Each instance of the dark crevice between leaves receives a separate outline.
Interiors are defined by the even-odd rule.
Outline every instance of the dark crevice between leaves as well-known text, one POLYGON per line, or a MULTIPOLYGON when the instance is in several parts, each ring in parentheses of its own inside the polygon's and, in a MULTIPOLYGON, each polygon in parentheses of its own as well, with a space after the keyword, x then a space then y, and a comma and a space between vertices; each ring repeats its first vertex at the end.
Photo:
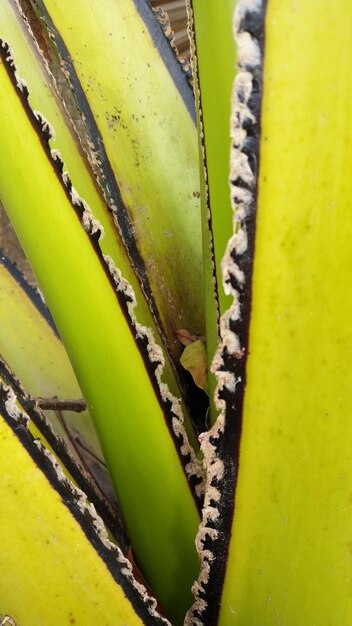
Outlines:
POLYGON ((209 407, 209 398, 206 392, 195 384, 191 375, 189 372, 185 372, 184 377, 185 378, 187 402, 190 412, 193 417, 194 425, 198 434, 199 434, 207 430, 207 419, 209 407))

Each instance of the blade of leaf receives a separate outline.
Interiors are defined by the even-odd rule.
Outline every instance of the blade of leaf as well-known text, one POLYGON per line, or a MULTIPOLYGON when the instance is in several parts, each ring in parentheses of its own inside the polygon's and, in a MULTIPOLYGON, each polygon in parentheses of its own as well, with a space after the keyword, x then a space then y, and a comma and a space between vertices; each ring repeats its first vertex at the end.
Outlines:
POLYGON ((351 548, 351 420, 352 348, 351 331, 352 301, 349 285, 352 270, 350 173, 352 158, 350 99, 352 43, 350 33, 352 6, 344 3, 343 12, 327 0, 318 4, 285 1, 270 0, 266 2, 239 2, 236 21, 240 68, 236 84, 234 140, 242 132, 242 142, 233 142, 234 186, 244 170, 249 180, 246 199, 234 201, 237 215, 247 215, 248 249, 243 256, 234 248, 233 254, 242 269, 247 262, 245 297, 241 297, 240 320, 238 320, 238 293, 232 311, 232 341, 239 349, 230 359, 231 328, 218 356, 218 365, 226 363, 229 375, 232 366, 233 378, 226 381, 219 370, 219 398, 226 402, 226 413, 204 443, 218 501, 206 523, 217 533, 213 545, 206 545, 215 558, 207 574, 207 586, 216 580, 211 601, 202 617, 210 623, 241 625, 304 624, 350 624, 352 616, 350 581, 352 569, 351 548), (260 131, 260 162, 256 150, 246 160, 246 135, 260 131), (228 553, 226 570, 218 567, 218 554, 228 553), (235 470, 231 477, 229 470, 231 456, 235 470), (223 514, 226 499, 227 517, 223 514))
POLYGON ((59 624, 112 625, 118 623, 158 625, 169 623, 147 607, 152 605, 152 600, 141 593, 132 578, 128 562, 114 545, 110 543, 102 525, 93 508, 86 504, 84 494, 71 485, 60 469, 40 443, 34 440, 27 429, 27 417, 15 406, 15 396, 1 384, 0 393, 0 477, 2 502, 0 521, 1 546, 0 567, 0 597, 1 611, 10 615, 17 624, 55 626, 59 624))
POLYGON ((183 460, 193 473, 195 464, 180 425, 180 409, 175 398, 157 384, 157 375, 161 367, 161 356, 144 328, 131 326, 129 302, 132 297, 130 287, 125 284, 109 260, 102 255, 98 247, 99 228, 84 204, 71 190, 71 184, 56 153, 51 156, 46 141, 50 135, 48 123, 30 111, 23 83, 13 73, 13 63, 6 45, 2 43, 0 106, 1 113, 0 132, 2 150, 0 160, 1 197, 36 274, 70 358, 102 442, 103 451, 113 477, 135 551, 143 573, 176 623, 180 622, 191 599, 190 587, 198 568, 194 539, 199 520, 197 508, 183 470, 182 460, 176 451, 166 422, 172 422, 175 438, 182 438, 183 460), (30 211, 23 211, 24 206, 32 207, 30 211))
POLYGON ((218 415, 212 399, 215 390, 216 380, 211 370, 211 364, 220 336, 219 317, 229 306, 231 301, 225 279, 224 288, 221 268, 223 255, 233 231, 232 224, 232 216, 228 177, 230 144, 230 122, 232 87, 235 71, 235 44, 232 29, 232 19, 236 0, 206 0, 187 0, 192 44, 192 55, 196 96, 198 107, 198 121, 202 188, 201 192, 202 204, 203 243, 205 274, 206 316, 206 337, 208 361, 208 384, 210 391, 210 416, 212 425, 218 415))

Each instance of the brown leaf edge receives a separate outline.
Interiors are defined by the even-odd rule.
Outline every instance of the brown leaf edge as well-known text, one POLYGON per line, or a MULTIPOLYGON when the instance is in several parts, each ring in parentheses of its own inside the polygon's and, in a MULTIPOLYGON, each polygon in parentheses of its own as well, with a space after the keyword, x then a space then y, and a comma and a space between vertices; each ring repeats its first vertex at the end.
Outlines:
POLYGON ((237 5, 234 17, 234 29, 238 53, 238 71, 234 83, 231 128, 232 141, 231 152, 230 191, 233 210, 233 235, 230 239, 222 263, 224 292, 233 296, 233 304, 220 319, 221 340, 212 364, 212 370, 217 378, 216 405, 220 413, 212 429, 200 436, 206 474, 206 482, 203 515, 196 543, 201 562, 201 573, 193 588, 196 600, 186 617, 185 624, 189 626, 215 625, 218 621, 233 519, 235 512, 235 492, 238 473, 243 404, 246 381, 246 363, 251 306, 252 274, 255 240, 255 226, 257 202, 257 185, 259 162, 260 123, 264 46, 264 30, 266 10, 266 0, 241 0, 237 5))

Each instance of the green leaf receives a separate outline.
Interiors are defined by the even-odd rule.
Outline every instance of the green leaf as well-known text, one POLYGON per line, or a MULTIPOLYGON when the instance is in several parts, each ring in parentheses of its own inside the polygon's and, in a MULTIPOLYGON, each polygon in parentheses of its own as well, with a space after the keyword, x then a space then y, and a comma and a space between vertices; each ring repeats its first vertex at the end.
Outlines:
POLYGON ((0 67, 1 152, 0 161, 1 197, 36 274, 60 334, 67 349, 85 399, 95 423, 124 514, 138 561, 145 576, 177 624, 191 600, 190 587, 198 568, 194 539, 199 520, 197 508, 167 424, 172 428, 176 439, 182 439, 184 462, 192 473, 196 465, 181 427, 179 405, 164 387, 159 387, 157 379, 162 365, 162 355, 145 329, 135 323, 131 306, 133 294, 109 259, 100 252, 98 244, 99 227, 86 205, 73 190, 56 152, 51 155, 47 142, 51 133, 48 122, 30 110, 26 96, 26 89, 14 73, 13 62, 4 41, 1 46, 2 60, 0 67))
MULTIPOLYGON (((206 0, 189 0, 192 12, 194 31, 194 49, 198 86, 200 93, 199 103, 202 128, 202 161, 206 170, 207 192, 208 196, 206 200, 210 211, 214 268, 216 275, 220 312, 222 313, 230 306, 231 300, 222 288, 221 262, 229 239, 232 234, 232 216, 229 189, 229 168, 231 103, 233 83, 236 69, 236 53, 232 25, 234 9, 236 4, 236 0, 206 0)), ((209 217, 205 208, 206 225, 209 229, 209 217)))
POLYGON ((236 52, 232 29, 232 18, 236 0, 206 0, 187 0, 192 38, 192 53, 196 87, 195 91, 198 108, 198 117, 202 213, 203 248, 205 280, 206 316, 206 339, 208 362, 208 383, 210 399, 210 419, 213 424, 217 416, 217 412, 213 402, 216 380, 212 372, 211 363, 219 341, 220 333, 220 316, 231 304, 228 287, 223 288, 222 261, 229 240, 233 231, 229 183, 230 123, 232 88, 235 73, 236 52))

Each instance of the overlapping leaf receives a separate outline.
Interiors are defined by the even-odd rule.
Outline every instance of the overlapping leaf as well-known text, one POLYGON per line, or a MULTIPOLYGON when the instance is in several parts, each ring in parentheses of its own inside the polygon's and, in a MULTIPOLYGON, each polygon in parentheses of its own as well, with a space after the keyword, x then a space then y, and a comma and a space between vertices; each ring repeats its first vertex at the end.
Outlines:
POLYGON ((50 136, 50 126, 39 114, 32 112, 26 99, 26 89, 13 72, 13 65, 7 45, 3 42, 2 82, 1 97, 2 123, 1 196, 35 271, 68 351, 90 411, 96 422, 106 458, 118 492, 134 547, 143 571, 176 621, 190 602, 189 588, 197 572, 197 558, 192 543, 198 523, 197 508, 185 477, 181 460, 168 433, 167 420, 171 425, 176 439, 181 437, 184 460, 192 474, 194 464, 180 421, 180 410, 177 402, 158 381, 163 357, 147 331, 133 320, 131 305, 134 296, 109 257, 101 253, 97 244, 99 227, 85 204, 75 192, 56 152, 51 153, 47 141, 50 136), (184 579, 183 602, 174 586, 182 568, 184 579), (157 551, 164 562, 159 569, 155 558, 157 551), (9 166, 14 174, 11 179, 6 176, 9 166), (15 181, 18 177, 23 181, 19 187, 15 181), (132 394, 130 386, 138 380, 132 394), (30 211, 23 212, 23 206, 30 207, 30 211), (173 529, 180 542, 171 535, 173 529))

